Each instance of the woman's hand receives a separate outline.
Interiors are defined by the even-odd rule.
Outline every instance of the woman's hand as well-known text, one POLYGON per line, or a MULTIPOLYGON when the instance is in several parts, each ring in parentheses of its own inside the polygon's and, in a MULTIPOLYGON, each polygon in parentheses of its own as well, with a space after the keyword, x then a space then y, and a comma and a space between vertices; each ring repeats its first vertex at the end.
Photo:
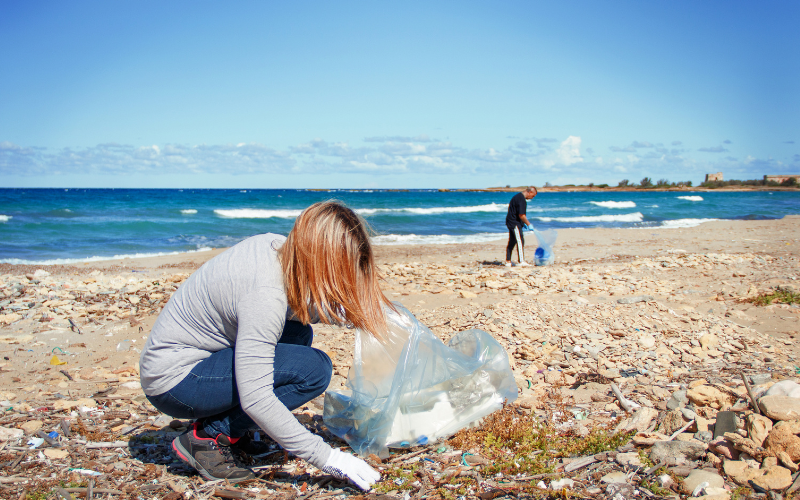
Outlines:
POLYGON ((374 469, 363 460, 350 454, 344 453, 334 448, 327 462, 323 468, 323 472, 332 475, 340 480, 349 479, 360 488, 365 491, 369 490, 375 482, 380 479, 380 473, 374 469))

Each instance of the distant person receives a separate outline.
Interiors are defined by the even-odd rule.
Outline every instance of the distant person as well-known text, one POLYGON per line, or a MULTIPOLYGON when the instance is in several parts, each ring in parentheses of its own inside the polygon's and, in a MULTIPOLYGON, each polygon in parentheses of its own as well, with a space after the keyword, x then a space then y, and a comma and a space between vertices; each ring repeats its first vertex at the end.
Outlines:
POLYGON ((248 238, 207 262, 175 292, 159 316, 141 353, 141 383, 148 400, 160 411, 173 417, 196 419, 187 432, 175 438, 171 446, 179 458, 196 469, 206 480, 225 480, 234 483, 255 478, 252 471, 238 465, 231 455, 231 449, 255 457, 268 453, 267 442, 251 438, 253 431, 263 431, 286 450, 341 480, 347 478, 366 491, 380 478, 380 473, 359 458, 331 446, 301 425, 291 412, 324 392, 332 375, 332 362, 326 353, 312 347, 313 331, 309 323, 348 324, 379 337, 387 331, 384 307, 392 307, 379 288, 378 276, 365 221, 350 209, 335 201, 313 204, 299 215, 288 237, 267 233, 248 238))
POLYGON ((530 186, 523 191, 514 195, 509 203, 506 221, 506 225, 509 231, 509 239, 507 247, 505 266, 512 267, 512 253, 515 247, 517 248, 518 266, 529 266, 524 257, 524 239, 522 231, 524 227, 532 230, 532 226, 526 217, 527 205, 527 201, 534 198, 538 193, 537 188, 530 186))

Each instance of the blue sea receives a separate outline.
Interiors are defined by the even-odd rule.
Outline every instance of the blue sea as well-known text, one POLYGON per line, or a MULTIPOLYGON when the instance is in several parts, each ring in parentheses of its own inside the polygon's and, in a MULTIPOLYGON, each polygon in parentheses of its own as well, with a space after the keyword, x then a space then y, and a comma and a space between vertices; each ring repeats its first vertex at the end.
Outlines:
MULTIPOLYGON (((374 229, 374 244, 437 244, 481 242, 507 238, 504 220, 508 202, 514 193, 364 190, 309 191, 305 190, 123 189, 0 189, 0 262, 16 264, 60 264, 119 258, 170 254, 230 246, 252 235, 267 232, 287 234, 300 211, 314 202, 331 199, 341 200, 364 216, 374 229)), ((645 192, 575 192, 541 193, 528 203, 528 219, 539 229, 616 227, 634 229, 692 227, 709 220, 728 219, 738 220, 773 219, 800 213, 800 192, 677 192, 649 191, 645 192)))

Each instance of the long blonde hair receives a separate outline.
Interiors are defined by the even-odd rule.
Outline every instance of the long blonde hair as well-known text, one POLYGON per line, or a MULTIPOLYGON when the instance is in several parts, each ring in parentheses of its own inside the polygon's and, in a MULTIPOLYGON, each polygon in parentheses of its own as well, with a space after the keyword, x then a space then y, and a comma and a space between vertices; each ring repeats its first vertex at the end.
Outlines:
POLYGON ((383 305, 394 308, 380 289, 378 275, 369 238, 367 223, 352 210, 340 202, 332 200, 314 204, 302 212, 278 253, 282 267, 288 304, 302 323, 307 325, 311 320, 310 306, 314 306, 323 323, 346 323, 382 338, 387 330, 383 305))

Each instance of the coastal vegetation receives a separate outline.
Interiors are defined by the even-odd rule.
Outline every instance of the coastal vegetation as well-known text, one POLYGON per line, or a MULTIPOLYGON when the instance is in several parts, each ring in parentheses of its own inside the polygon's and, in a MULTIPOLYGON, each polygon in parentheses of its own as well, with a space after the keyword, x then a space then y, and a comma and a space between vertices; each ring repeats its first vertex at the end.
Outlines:
POLYGON ((749 300, 751 302, 756 305, 763 306, 774 304, 800 304, 800 294, 792 290, 784 288, 780 288, 771 292, 762 294, 749 300))
MULTIPOLYGON (((545 191, 574 190, 604 190, 615 191, 622 190, 626 191, 637 190, 682 190, 691 188, 698 189, 729 189, 733 190, 742 189, 749 190, 772 189, 796 189, 800 188, 796 177, 790 177, 781 182, 764 179, 740 180, 735 179, 724 181, 718 180, 703 182, 696 186, 690 181, 671 181, 665 178, 655 181, 650 177, 644 177, 638 183, 627 179, 620 180, 615 187, 605 183, 571 184, 555 185, 547 181, 540 188, 545 191)), ((502 188, 495 187, 486 189, 484 191, 513 191, 520 190, 524 186, 516 187, 508 185, 502 188)), ((460 191, 470 191, 468 188, 460 191)))
POLYGON ((711 189, 730 187, 752 186, 757 187, 761 186, 768 187, 798 187, 797 179, 794 177, 789 177, 780 183, 773 180, 758 179, 748 180, 734 180, 722 181, 718 180, 705 182, 700 185, 700 187, 711 189))

